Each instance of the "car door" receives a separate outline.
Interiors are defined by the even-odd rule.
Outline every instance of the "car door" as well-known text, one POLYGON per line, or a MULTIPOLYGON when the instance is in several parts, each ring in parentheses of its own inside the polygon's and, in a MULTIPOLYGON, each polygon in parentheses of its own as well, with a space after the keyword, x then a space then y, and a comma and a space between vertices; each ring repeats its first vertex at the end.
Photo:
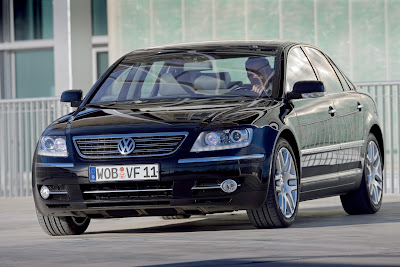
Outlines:
MULTIPOLYGON (((335 118, 328 112, 334 109, 333 103, 327 94, 320 97, 296 99, 291 100, 298 120, 299 129, 299 144, 301 152, 301 156, 302 178, 301 177, 302 192, 313 191, 326 187, 338 182, 338 180, 328 180, 326 185, 320 182, 327 177, 336 176, 337 172, 337 167, 336 162, 337 156, 335 151, 326 151, 327 146, 335 145, 336 141, 334 133, 335 123, 335 118)), ((317 76, 308 59, 300 47, 294 47, 288 54, 286 69, 286 73, 285 88, 286 92, 290 92, 297 81, 312 80, 317 80, 317 76)))
POLYGON ((361 99, 357 92, 351 90, 344 78, 338 69, 329 58, 325 56, 322 52, 310 47, 305 47, 304 50, 317 70, 321 80, 324 82, 326 90, 334 105, 336 111, 335 115, 337 126, 335 129, 335 136, 337 139, 338 148, 337 152, 338 156, 337 162, 338 166, 338 171, 341 177, 340 185, 344 186, 353 183, 354 175, 358 175, 361 171, 361 155, 360 150, 364 142, 362 139, 363 131, 363 119, 361 99))

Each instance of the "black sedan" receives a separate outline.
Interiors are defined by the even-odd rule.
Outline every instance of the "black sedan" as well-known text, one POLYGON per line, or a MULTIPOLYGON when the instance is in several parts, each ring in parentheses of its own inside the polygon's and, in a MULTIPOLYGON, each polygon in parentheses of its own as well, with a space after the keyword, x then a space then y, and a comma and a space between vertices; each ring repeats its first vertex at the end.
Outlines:
POLYGON ((64 91, 60 100, 78 108, 75 111, 57 120, 46 129, 38 143, 33 160, 32 186, 39 222, 44 231, 51 235, 81 234, 86 230, 91 219, 138 216, 160 216, 166 219, 176 219, 213 213, 246 210, 251 223, 258 228, 289 227, 295 219, 300 201, 336 195, 340 196, 345 211, 350 214, 376 213, 382 202, 384 151, 382 133, 374 101, 368 95, 357 92, 353 84, 325 53, 310 45, 301 43, 272 41, 242 42, 238 41, 175 45, 132 51, 113 64, 97 82, 83 100, 81 90, 64 91))

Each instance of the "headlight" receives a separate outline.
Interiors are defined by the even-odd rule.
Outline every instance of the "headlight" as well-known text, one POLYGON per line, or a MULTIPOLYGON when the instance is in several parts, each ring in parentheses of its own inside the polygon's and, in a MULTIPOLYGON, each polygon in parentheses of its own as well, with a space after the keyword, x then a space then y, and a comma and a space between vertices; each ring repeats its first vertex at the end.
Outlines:
POLYGON ((238 148, 242 148, 247 146, 251 143, 253 135, 253 128, 247 128, 245 129, 225 130, 221 131, 205 132, 200 133, 193 146, 190 152, 196 152, 209 151, 231 149, 238 148))
POLYGON ((42 156, 61 157, 67 157, 68 155, 67 151, 66 140, 64 136, 43 136, 40 141, 40 145, 38 154, 42 156))

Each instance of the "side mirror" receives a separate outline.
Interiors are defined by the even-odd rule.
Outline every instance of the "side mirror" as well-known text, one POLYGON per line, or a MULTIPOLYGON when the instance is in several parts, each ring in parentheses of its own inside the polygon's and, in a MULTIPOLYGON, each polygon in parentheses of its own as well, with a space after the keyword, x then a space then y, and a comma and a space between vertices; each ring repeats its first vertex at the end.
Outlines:
POLYGON ((74 89, 75 90, 67 90, 62 93, 60 102, 67 102, 71 103, 71 107, 79 107, 79 106, 82 102, 82 90, 78 90, 74 89))
POLYGON ((295 83, 293 87, 293 91, 287 94, 288 99, 294 99, 309 98, 320 97, 324 95, 325 93, 325 89, 323 83, 320 81, 300 81, 295 83))

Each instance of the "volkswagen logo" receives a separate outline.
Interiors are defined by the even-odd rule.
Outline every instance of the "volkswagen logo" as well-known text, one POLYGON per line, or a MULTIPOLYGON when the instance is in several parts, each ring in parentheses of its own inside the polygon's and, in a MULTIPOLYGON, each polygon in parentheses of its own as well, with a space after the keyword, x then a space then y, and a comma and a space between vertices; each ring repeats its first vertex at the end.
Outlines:
POLYGON ((133 139, 131 138, 124 138, 120 140, 118 144, 118 148, 119 152, 123 155, 127 155, 131 153, 135 148, 135 143, 133 139))

